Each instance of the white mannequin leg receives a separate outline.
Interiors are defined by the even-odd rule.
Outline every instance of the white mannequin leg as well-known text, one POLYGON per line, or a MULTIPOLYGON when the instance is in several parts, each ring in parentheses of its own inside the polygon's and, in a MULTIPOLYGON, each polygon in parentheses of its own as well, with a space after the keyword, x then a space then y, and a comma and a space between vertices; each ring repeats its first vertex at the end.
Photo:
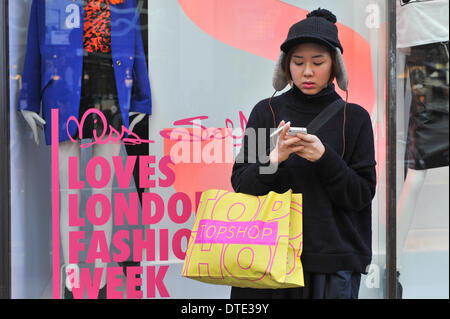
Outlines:
POLYGON ((415 214, 415 210, 418 198, 426 177, 427 170, 420 170, 408 169, 406 179, 398 202, 397 215, 397 265, 401 266, 402 257, 407 237, 415 214))
MULTIPOLYGON (((79 172, 81 169, 80 165, 81 151, 79 144, 70 141, 60 142, 59 151, 60 161, 59 165, 60 183, 60 230, 64 264, 69 268, 78 268, 77 264, 69 264, 69 232, 81 230, 76 226, 69 226, 69 194, 77 194, 80 198, 81 190, 69 190, 68 185, 68 157, 78 157, 78 161, 79 172)), ((93 157, 97 156, 105 158, 109 162, 111 169, 111 178, 107 186, 101 189, 93 189, 92 194, 103 194, 112 202, 112 185, 114 173, 114 168, 111 157, 119 155, 120 149, 120 144, 96 144, 93 146, 93 157)), ((103 225, 99 226, 94 226, 94 230, 99 231, 103 231, 107 240, 108 246, 110 248, 113 224, 112 217, 110 220, 103 225)), ((95 262, 95 268, 104 268, 101 284, 101 289, 106 284, 106 264, 100 260, 98 258, 95 262)), ((100 166, 97 166, 96 177, 99 178, 101 173, 100 166)), ((96 210, 96 216, 101 215, 99 204, 96 210)), ((72 288, 66 280, 66 286, 70 291, 72 288)))
MULTIPOLYGON (((120 151, 120 144, 96 144, 93 146, 93 157, 102 157, 106 159, 109 163, 111 170, 111 178, 107 186, 101 189, 93 189, 92 194, 103 194, 109 199, 110 203, 114 203, 111 199, 112 195, 112 181, 113 183, 115 173, 113 164, 112 159, 113 156, 118 156, 120 151)), ((94 225, 94 231, 103 231, 108 244, 108 248, 112 247, 110 244, 112 235, 113 221, 111 217, 104 225, 98 226, 94 225)), ((100 288, 104 287, 106 280, 106 268, 107 264, 103 262, 99 258, 95 262, 95 268, 103 268, 102 278, 100 288)), ((99 179, 101 173, 100 166, 97 166, 96 173, 96 178, 99 179)), ((100 206, 101 205, 97 205, 96 211, 96 215, 99 216, 101 215, 100 206)))
MULTIPOLYGON (((80 227, 74 226, 69 226, 69 194, 77 194, 80 198, 80 190, 69 190, 68 183, 69 179, 68 169, 69 171, 68 162, 68 157, 78 157, 78 167, 80 167, 80 159, 81 151, 79 145, 69 140, 60 143, 59 148, 59 168, 60 190, 60 232, 63 256, 64 263, 67 271, 68 268, 78 268, 77 264, 69 264, 69 232, 74 231, 78 231, 80 227)), ((66 282, 66 286, 71 292, 72 288, 67 280, 66 282)))

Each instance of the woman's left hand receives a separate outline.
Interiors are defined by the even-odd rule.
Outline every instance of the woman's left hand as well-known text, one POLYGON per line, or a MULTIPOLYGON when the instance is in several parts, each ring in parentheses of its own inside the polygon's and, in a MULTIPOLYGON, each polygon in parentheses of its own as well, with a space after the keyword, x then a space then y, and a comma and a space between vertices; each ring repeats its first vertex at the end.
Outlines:
POLYGON ((297 142, 296 145, 302 146, 298 152, 294 152, 299 156, 309 161, 314 162, 320 159, 325 152, 325 148, 319 138, 315 135, 298 133, 297 136, 300 140, 300 142, 297 142))

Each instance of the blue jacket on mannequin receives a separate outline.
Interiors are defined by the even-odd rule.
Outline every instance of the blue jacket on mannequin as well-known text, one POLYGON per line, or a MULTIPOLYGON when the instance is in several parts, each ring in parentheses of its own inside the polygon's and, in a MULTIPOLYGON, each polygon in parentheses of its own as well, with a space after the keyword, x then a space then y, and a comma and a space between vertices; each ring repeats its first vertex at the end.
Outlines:
MULTIPOLYGON (((59 108, 59 142, 69 139, 67 132, 67 121, 72 115, 78 119, 81 90, 81 80, 83 69, 83 0, 33 0, 31 10, 26 53, 22 78, 22 85, 19 96, 18 109, 40 113, 42 104, 42 115, 46 122, 44 130, 47 145, 51 144, 51 109, 59 108)), ((110 5, 111 17, 111 53, 113 64, 118 98, 124 126, 129 127, 129 112, 152 113, 150 84, 140 28, 139 13, 136 6, 136 0, 125 0, 122 4, 110 5)), ((77 126, 70 124, 69 129, 70 136, 75 137, 77 132, 77 126)))

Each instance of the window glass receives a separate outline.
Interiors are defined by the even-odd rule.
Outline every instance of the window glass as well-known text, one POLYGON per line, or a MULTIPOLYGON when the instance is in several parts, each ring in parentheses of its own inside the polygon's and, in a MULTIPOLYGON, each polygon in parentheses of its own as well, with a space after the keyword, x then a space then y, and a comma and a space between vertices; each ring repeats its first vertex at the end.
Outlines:
POLYGON ((448 217, 449 201, 448 193, 449 187, 449 138, 448 133, 449 95, 448 14, 448 1, 430 0, 432 1, 397 1, 397 64, 398 68, 397 73, 397 191, 397 255, 398 297, 407 298, 448 298, 448 251, 449 221, 448 217))
MULTIPOLYGON (((9 2, 11 97, 11 132, 12 260, 12 293, 14 298, 36 298, 103 297, 105 283, 112 288, 109 297, 120 298, 230 298, 230 287, 207 285, 181 276, 188 241, 201 193, 208 189, 232 190, 230 179, 234 159, 241 147, 243 132, 251 111, 257 102, 273 95, 272 78, 275 63, 290 26, 318 7, 330 9, 336 16, 349 80, 348 101, 362 106, 370 114, 375 140, 378 184, 372 206, 372 261, 361 281, 360 298, 384 298, 386 185, 385 140, 386 27, 385 0, 302 1, 289 0, 177 1, 127 1, 114 5, 108 0, 17 0, 9 2), (75 282, 84 287, 76 292, 66 289, 75 282), (83 288, 92 283, 92 290, 83 288)), ((345 91, 336 90, 345 99, 345 91)))

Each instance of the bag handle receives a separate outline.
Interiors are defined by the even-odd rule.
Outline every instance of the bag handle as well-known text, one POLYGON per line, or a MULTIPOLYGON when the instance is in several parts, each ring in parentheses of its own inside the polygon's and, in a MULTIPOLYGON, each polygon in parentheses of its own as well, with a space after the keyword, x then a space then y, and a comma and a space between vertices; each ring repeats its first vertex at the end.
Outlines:
POLYGON ((315 117, 307 126, 307 133, 310 134, 314 134, 326 123, 336 114, 344 107, 345 102, 341 99, 340 98, 330 104, 315 117))

